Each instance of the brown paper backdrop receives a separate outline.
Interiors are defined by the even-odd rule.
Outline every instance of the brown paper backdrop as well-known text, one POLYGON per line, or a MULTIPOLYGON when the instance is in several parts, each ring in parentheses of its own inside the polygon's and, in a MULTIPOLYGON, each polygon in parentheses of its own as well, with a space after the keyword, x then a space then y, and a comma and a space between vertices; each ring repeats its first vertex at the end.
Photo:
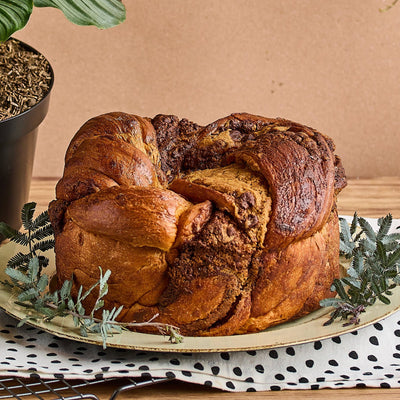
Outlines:
POLYGON ((104 112, 120 110, 144 116, 153 116, 158 113, 172 113, 205 124, 233 112, 245 111, 266 116, 287 118, 309 125, 333 137, 349 177, 363 177, 400 175, 400 4, 388 12, 380 13, 378 9, 391 1, 369 0, 124 0, 127 10, 127 21, 120 26, 104 31, 91 27, 78 27, 68 22, 57 9, 35 9, 28 27, 15 35, 41 51, 52 63, 56 77, 49 114, 40 128, 34 170, 34 176, 61 176, 65 150, 75 131, 89 118, 104 112))

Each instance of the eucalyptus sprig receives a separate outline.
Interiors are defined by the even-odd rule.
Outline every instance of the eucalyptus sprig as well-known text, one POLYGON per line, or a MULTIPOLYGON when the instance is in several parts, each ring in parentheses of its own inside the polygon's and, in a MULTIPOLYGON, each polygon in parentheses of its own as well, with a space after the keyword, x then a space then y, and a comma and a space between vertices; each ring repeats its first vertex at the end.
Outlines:
POLYGON ((369 222, 355 213, 350 226, 345 219, 340 218, 340 254, 349 265, 346 276, 334 280, 331 290, 337 292, 338 297, 325 299, 320 302, 320 306, 329 307, 334 306, 334 311, 330 314, 330 318, 324 325, 328 325, 338 318, 348 321, 343 325, 359 324, 360 316, 366 308, 380 301, 385 304, 390 304, 390 296, 394 288, 400 284, 400 232, 389 233, 393 220, 391 213, 378 220, 378 229, 376 233, 369 222))
POLYGON ((99 266, 99 280, 84 292, 81 286, 76 296, 72 296, 72 279, 64 281, 62 287, 58 290, 49 290, 50 279, 48 275, 43 273, 43 269, 49 265, 49 259, 42 254, 54 247, 53 231, 46 211, 33 219, 36 203, 28 203, 23 206, 21 213, 21 218, 24 231, 21 232, 12 228, 2 221, 0 225, 0 234, 14 242, 27 247, 27 253, 19 252, 8 261, 5 271, 11 280, 0 282, 13 290, 17 297, 16 304, 25 307, 28 315, 19 322, 18 326, 22 326, 25 322, 41 320, 48 322, 57 317, 71 317, 75 326, 78 327, 82 336, 87 337, 89 333, 101 334, 104 349, 106 346, 108 337, 130 327, 152 327, 158 329, 161 334, 168 336, 171 343, 180 343, 183 339, 177 328, 168 324, 153 322, 156 315, 150 320, 142 323, 123 323, 116 320, 124 307, 115 307, 111 310, 104 309, 104 299, 108 292, 108 280, 112 272, 108 270, 104 273, 99 266), (85 298, 97 291, 98 295, 91 310, 85 310, 84 304, 85 298), (96 317, 95 314, 101 313, 101 318, 96 317))

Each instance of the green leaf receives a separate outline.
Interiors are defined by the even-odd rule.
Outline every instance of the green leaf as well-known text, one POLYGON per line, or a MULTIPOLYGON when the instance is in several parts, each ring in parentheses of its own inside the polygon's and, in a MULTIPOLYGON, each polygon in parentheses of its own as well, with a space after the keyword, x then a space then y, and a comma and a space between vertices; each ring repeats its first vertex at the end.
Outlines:
POLYGON ((32 229, 37 229, 45 226, 50 223, 49 218, 48 212, 47 210, 43 212, 33 220, 32 225, 32 229))
POLYGON ((20 268, 28 264, 30 259, 31 259, 31 255, 29 254, 24 254, 20 252, 17 253, 17 254, 10 258, 10 259, 7 264, 8 267, 13 268, 20 268))
POLYGON ((39 271, 39 259, 36 257, 34 257, 30 259, 28 266, 28 276, 30 277, 31 281, 32 282, 36 281, 38 277, 39 271))
POLYGON ((15 32, 23 28, 27 23, 29 19, 32 12, 33 4, 33 0, 0 0, 0 42, 4 42, 15 32))
POLYGON ((62 300, 68 297, 69 297, 71 291, 72 285, 72 281, 66 280, 65 280, 60 290, 60 296, 62 300))
POLYGON ((389 268, 393 267, 396 263, 400 263, 400 247, 388 256, 386 267, 389 268))
POLYGON ((18 300, 22 302, 31 300, 37 297, 38 293, 36 288, 31 288, 23 292, 18 295, 18 300))
POLYGON ((376 247, 377 254, 379 258, 379 259, 383 266, 386 266, 387 262, 387 255, 385 247, 381 241, 377 240, 376 247))
POLYGON ((352 221, 350 228, 350 232, 352 236, 356 231, 358 224, 358 216, 356 212, 355 211, 352 221))
POLYGON ((27 275, 20 271, 8 267, 5 269, 5 273, 13 279, 20 282, 24 283, 28 285, 31 283, 31 280, 27 275))
POLYGON ((61 10, 69 21, 78 25, 93 25, 99 28, 104 29, 110 28, 123 22, 126 17, 126 11, 124 6, 120 0, 38 0, 34 0, 34 5, 38 7, 53 7, 61 10))
POLYGON ((366 219, 359 217, 358 219, 360 227, 361 227, 363 231, 370 240, 375 242, 376 238, 376 235, 372 227, 368 221, 366 219))
POLYGON ((81 327, 80 325, 80 333, 82 337, 88 337, 88 333, 87 330, 83 324, 81 327))
POLYGON ((377 236, 377 240, 381 240, 384 236, 386 236, 390 229, 393 219, 391 214, 389 212, 389 214, 384 217, 385 218, 379 218, 378 220, 378 224, 379 228, 376 238, 377 236))
POLYGON ((344 300, 348 301, 349 299, 347 294, 341 281, 342 280, 336 279, 335 279, 333 283, 334 286, 339 296, 344 300))
POLYGON ((39 250, 40 251, 44 252, 48 250, 53 249, 55 244, 55 241, 51 239, 52 240, 44 240, 40 242, 35 243, 33 247, 32 246, 32 251, 35 252, 39 250))
POLYGON ((36 207, 36 203, 34 202, 30 202, 32 203, 26 203, 23 207, 21 213, 21 220, 23 225, 25 229, 30 230, 32 226, 32 221, 34 212, 36 207))
POLYGON ((39 280, 37 284, 37 287, 40 292, 43 292, 46 288, 48 284, 48 276, 46 275, 42 275, 39 280))

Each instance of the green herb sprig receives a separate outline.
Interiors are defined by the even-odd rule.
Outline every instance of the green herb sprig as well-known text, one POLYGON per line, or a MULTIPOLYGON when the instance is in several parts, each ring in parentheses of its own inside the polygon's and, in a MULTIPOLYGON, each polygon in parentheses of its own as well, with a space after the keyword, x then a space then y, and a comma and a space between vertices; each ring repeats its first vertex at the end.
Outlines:
POLYGON ((353 324, 357 325, 360 321, 360 316, 366 308, 380 301, 385 304, 390 304, 389 297, 396 286, 400 284, 400 233, 389 233, 393 220, 391 213, 377 221, 379 229, 376 233, 366 219, 359 217, 355 213, 350 226, 345 219, 340 218, 340 254, 349 264, 346 276, 339 279, 334 280, 331 290, 337 292, 338 297, 325 299, 319 303, 324 307, 334 307, 334 311, 330 315, 330 319, 323 325, 328 325, 338 318, 347 321, 344 326, 353 324))
POLYGON ((100 334, 102 338, 103 348, 106 348, 107 339, 115 333, 119 333, 130 327, 155 327, 173 343, 180 343, 183 339, 178 328, 168 324, 153 322, 157 315, 150 320, 142 323, 124 323, 116 321, 123 308, 122 306, 110 310, 104 309, 104 299, 108 292, 108 280, 112 272, 108 270, 104 273, 99 266, 100 279, 85 292, 81 286, 76 297, 71 296, 72 279, 64 281, 62 287, 58 290, 49 290, 50 277, 42 271, 49 265, 49 259, 42 254, 54 247, 53 230, 50 223, 47 210, 34 219, 36 204, 32 202, 24 205, 21 212, 21 218, 24 231, 21 232, 12 228, 2 221, 0 225, 0 234, 12 241, 28 248, 26 253, 18 252, 8 261, 5 272, 11 279, 0 283, 11 288, 17 297, 15 303, 27 309, 27 315, 19 322, 18 326, 22 326, 25 322, 42 320, 47 323, 56 317, 72 317, 74 325, 79 328, 81 336, 87 337, 89 333, 100 334), (83 302, 96 289, 98 293, 93 309, 86 311, 83 302), (95 317, 99 311, 102 315, 102 319, 95 317))

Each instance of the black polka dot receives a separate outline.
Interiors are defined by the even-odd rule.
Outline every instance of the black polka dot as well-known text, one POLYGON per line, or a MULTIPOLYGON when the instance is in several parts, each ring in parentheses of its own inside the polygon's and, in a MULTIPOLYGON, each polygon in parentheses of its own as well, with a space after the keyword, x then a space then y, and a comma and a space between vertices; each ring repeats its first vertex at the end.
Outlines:
POLYGON ((325 378, 323 377, 319 377, 315 380, 318 382, 325 382, 325 378))
POLYGON ((341 342, 341 338, 338 336, 334 337, 333 336, 332 341, 335 343, 340 344, 341 342))
POLYGON ((400 337, 400 330, 395 330, 394 332, 395 336, 400 337))
POLYGON ((324 373, 327 374, 333 374, 335 373, 331 370, 325 370, 324 373))
POLYGON ((299 383, 309 383, 309 381, 306 377, 302 377, 299 379, 299 383))
POLYGON ((329 365, 334 366, 338 366, 338 364, 336 360, 331 359, 331 360, 328 361, 329 365))
POLYGON ((204 386, 211 387, 213 386, 211 385, 213 385, 211 381, 207 380, 204 382, 204 386))
POLYGON ((271 386, 270 389, 272 391, 280 391, 281 389, 281 387, 279 386, 273 385, 275 386, 271 386))
POLYGON ((35 358, 38 356, 35 354, 28 354, 27 357, 30 358, 35 358))
POLYGON ((169 362, 174 365, 180 365, 180 361, 177 359, 171 359, 169 362))
POLYGON ((377 358, 373 355, 368 355, 368 357, 367 357, 369 361, 376 362, 377 360, 377 358))
POLYGON ((387 382, 382 382, 380 385, 381 388, 391 388, 390 384, 386 383, 387 382))
POLYGON ((176 375, 171 371, 167 371, 165 375, 166 375, 167 378, 171 379, 175 379, 176 377, 176 375))
POLYGON ((378 346, 379 344, 379 342, 376 336, 372 336, 369 338, 369 342, 374 345, 378 346))
POLYGON ((254 383, 254 379, 251 377, 249 377, 245 379, 245 382, 250 383, 254 383))
POLYGON ((91 373, 94 371, 91 369, 87 369, 82 372, 86 373, 91 373))
POLYGON ((290 347, 286 348, 286 353, 291 356, 294 356, 295 355, 295 351, 293 347, 290 347))
POLYGON ((358 355, 356 351, 352 351, 348 354, 350 358, 354 359, 358 359, 358 355))
POLYGON ((318 390, 319 389, 319 385, 317 384, 312 384, 311 386, 311 390, 318 390))
POLYGON ((256 356, 257 354, 257 352, 255 351, 247 351, 247 355, 248 354, 251 356, 256 356))
POLYGON ((358 388, 366 388, 366 384, 364 383, 357 383, 356 386, 358 388))
POLYGON ((226 387, 228 387, 230 389, 235 389, 235 385, 230 381, 226 382, 226 387))
POLYGON ((225 360, 229 360, 230 358, 230 357, 229 353, 223 352, 224 353, 220 353, 221 358, 225 360))
POLYGON ((380 370, 385 369, 381 366, 377 365, 372 368, 376 370, 380 370))
POLYGON ((308 361, 307 359, 305 363, 308 368, 312 368, 314 365, 314 361, 310 359, 308 361))
POLYGON ((390 379, 394 377, 394 375, 392 374, 385 374, 385 378, 386 377, 390 379))
POLYGON ((356 371, 360 371, 360 368, 355 366, 351 366, 353 367, 350 367, 350 370, 356 371))
POLYGON ((289 366, 285 369, 289 372, 295 373, 297 372, 296 368, 292 367, 294 366, 289 366))
POLYGON ((150 368, 146 365, 141 365, 139 368, 140 371, 148 371, 149 369, 150 368))
POLYGON ((281 381, 285 379, 284 375, 280 374, 276 374, 275 377, 275 379, 280 380, 281 380, 281 381))
POLYGON ((255 366, 255 370, 260 373, 264 373, 264 367, 261 365, 259 364, 255 366))
POLYGON ((242 376, 242 371, 239 367, 235 367, 234 369, 233 367, 233 373, 237 376, 242 376))
POLYGON ((320 341, 316 341, 315 343, 314 341, 314 349, 316 350, 320 350, 322 347, 322 343, 320 341))
POLYGON ((103 374, 101 373, 97 373, 96 375, 95 373, 95 378, 96 380, 100 380, 103 379, 103 374))
POLYGON ((204 366, 200 363, 198 362, 194 364, 194 367, 195 369, 203 371, 204 370, 204 366))
POLYGON ((344 379, 347 380, 351 378, 347 375, 339 375, 344 379))
POLYGON ((213 366, 212 368, 211 366, 211 370, 213 374, 214 375, 218 375, 219 371, 220 373, 220 368, 217 366, 213 366))
POLYGON ((193 374, 189 371, 184 370, 180 372, 183 373, 181 374, 187 377, 191 377, 192 375, 193 374))
POLYGON ((269 352, 269 356, 274 359, 277 359, 278 358, 278 354, 276 350, 272 350, 269 352))
POLYGON ((48 347, 54 348, 58 348, 60 346, 56 343, 53 342, 49 344, 48 347))
POLYGON ((383 326, 379 323, 374 323, 373 325, 376 330, 381 331, 383 330, 383 326))
POLYGON ((395 358, 400 358, 400 353, 394 353, 393 356, 395 358))

